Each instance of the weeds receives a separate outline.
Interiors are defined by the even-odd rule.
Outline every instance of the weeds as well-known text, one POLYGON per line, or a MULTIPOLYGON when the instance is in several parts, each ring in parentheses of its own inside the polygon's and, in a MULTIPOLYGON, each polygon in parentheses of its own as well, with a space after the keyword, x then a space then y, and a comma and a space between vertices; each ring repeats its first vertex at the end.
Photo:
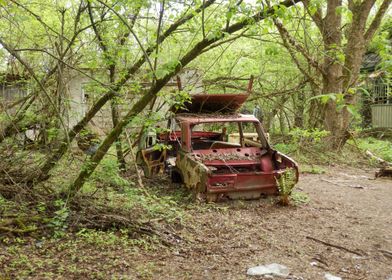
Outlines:
POLYGON ((54 216, 49 220, 49 226, 53 228, 54 233, 54 237, 57 238, 63 237, 68 227, 67 220, 67 219, 69 215, 69 208, 66 206, 64 201, 60 199, 61 200, 56 200, 53 205, 59 209, 54 212, 54 216))
POLYGON ((306 204, 308 204, 310 202, 310 198, 306 193, 300 192, 292 192, 291 194, 291 198, 295 205, 306 204))
POLYGON ((390 141, 384 140, 380 140, 372 137, 369 137, 365 138, 356 139, 357 147, 365 153, 367 149, 373 153, 379 157, 385 160, 385 161, 392 162, 392 142, 390 141))
POLYGON ((283 136, 279 135, 272 135, 272 141, 276 141, 274 148, 282 152, 295 158, 296 161, 300 163, 302 173, 321 174, 326 171, 319 165, 326 165, 335 164, 353 166, 361 166, 369 163, 375 166, 375 162, 364 156, 367 149, 377 156, 387 161, 392 162, 392 142, 388 140, 382 140, 371 137, 350 139, 340 152, 330 150, 326 142, 326 134, 322 131, 316 131, 312 132, 299 130, 295 130, 288 135, 283 136))
POLYGON ((315 165, 310 165, 302 164, 300 168, 301 173, 314 174, 322 174, 326 173, 326 171, 323 167, 315 165))
POLYGON ((284 206, 288 206, 290 203, 290 197, 292 193, 292 191, 296 183, 296 171, 293 169, 287 169, 281 174, 276 179, 279 191, 279 199, 280 197, 279 203, 284 206))

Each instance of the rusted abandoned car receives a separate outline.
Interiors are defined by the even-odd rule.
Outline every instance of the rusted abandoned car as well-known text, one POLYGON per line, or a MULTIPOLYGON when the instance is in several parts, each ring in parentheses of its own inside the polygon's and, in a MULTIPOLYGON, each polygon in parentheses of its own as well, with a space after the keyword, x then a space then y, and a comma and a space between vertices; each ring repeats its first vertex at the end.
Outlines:
POLYGON ((162 171, 168 172, 174 182, 182 182, 187 187, 196 193, 198 197, 203 197, 209 201, 217 201, 224 197, 233 198, 257 198, 265 194, 278 194, 277 177, 288 168, 294 169, 298 181, 298 166, 293 160, 273 149, 269 144, 265 133, 260 122, 255 116, 236 113, 248 96, 247 94, 198 94, 191 96, 191 103, 186 104, 186 108, 175 113, 174 117, 169 122, 169 132, 156 135, 145 135, 141 141, 145 145, 138 151, 138 163, 142 165, 146 177, 162 171), (171 149, 157 149, 153 147, 160 143, 171 147, 171 149))

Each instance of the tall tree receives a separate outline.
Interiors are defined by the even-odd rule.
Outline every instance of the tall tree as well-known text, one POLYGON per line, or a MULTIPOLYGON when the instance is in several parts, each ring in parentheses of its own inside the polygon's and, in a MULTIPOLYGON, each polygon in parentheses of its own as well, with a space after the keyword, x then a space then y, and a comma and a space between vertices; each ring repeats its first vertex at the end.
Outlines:
POLYGON ((321 93, 329 98, 325 105, 324 112, 324 126, 330 132, 331 148, 341 148, 348 139, 348 131, 351 119, 351 110, 357 99, 355 87, 359 76, 362 59, 368 45, 380 25, 381 21, 391 4, 391 0, 384 0, 378 3, 374 0, 368 0, 356 1, 350 0, 346 3, 341 0, 328 0, 324 2, 305 0, 304 5, 307 12, 311 17, 320 32, 323 44, 323 59, 319 61, 310 55, 307 49, 291 34, 280 20, 274 20, 283 40, 288 48, 301 54, 311 67, 316 70, 322 79, 321 93))

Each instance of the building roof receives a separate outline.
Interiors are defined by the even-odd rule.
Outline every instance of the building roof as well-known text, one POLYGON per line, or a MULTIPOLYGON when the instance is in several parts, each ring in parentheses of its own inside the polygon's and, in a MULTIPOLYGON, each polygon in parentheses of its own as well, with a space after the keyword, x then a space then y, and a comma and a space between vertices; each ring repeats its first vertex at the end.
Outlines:
POLYGON ((376 53, 372 52, 369 52, 365 54, 363 58, 361 67, 361 71, 368 72, 374 72, 377 66, 381 61, 381 57, 376 53))

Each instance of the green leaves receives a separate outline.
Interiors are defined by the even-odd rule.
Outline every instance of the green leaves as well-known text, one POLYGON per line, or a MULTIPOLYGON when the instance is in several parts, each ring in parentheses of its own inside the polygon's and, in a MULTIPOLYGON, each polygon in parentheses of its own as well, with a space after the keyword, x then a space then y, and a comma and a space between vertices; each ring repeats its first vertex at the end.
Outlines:
POLYGON ((273 45, 269 46, 265 49, 265 54, 267 55, 274 56, 279 54, 279 50, 277 46, 273 45))
POLYGON ((342 15, 347 22, 352 22, 353 13, 349 9, 347 6, 340 6, 335 9, 337 10, 335 10, 338 15, 342 15))
MULTIPOLYGON (((345 108, 352 116, 356 118, 360 118, 360 115, 357 109, 354 105, 350 104, 346 104, 344 99, 345 95, 345 94, 341 93, 335 94, 336 93, 331 93, 329 94, 324 94, 315 96, 311 98, 309 98, 309 101, 317 99, 319 99, 322 104, 326 104, 330 101, 334 101, 336 103, 336 107, 337 111, 341 111, 345 108)), ((358 90, 355 88, 349 88, 346 94, 355 94, 358 90)))
POLYGON ((210 31, 207 36, 206 36, 208 40, 215 40, 213 39, 218 38, 222 36, 222 31, 220 29, 216 29, 211 31, 210 31))
POLYGON ((69 209, 66 205, 66 204, 63 200, 59 199, 59 200, 54 201, 54 206, 59 209, 54 212, 54 216, 50 219, 49 224, 49 226, 53 228, 54 232, 54 238, 58 238, 62 237, 65 233, 66 229, 68 228, 67 219, 69 215, 69 209))
POLYGON ((328 103, 330 100, 334 101, 338 103, 342 101, 344 96, 343 94, 339 93, 340 94, 331 93, 329 94, 323 94, 312 97, 308 99, 309 101, 317 99, 320 99, 321 103, 324 104, 328 103))
POLYGON ((309 130, 296 128, 291 131, 290 131, 289 135, 293 137, 293 143, 315 143, 319 142, 324 138, 329 135, 329 131, 321 130, 317 128, 309 130))
POLYGON ((164 64, 158 69, 156 70, 155 74, 158 79, 160 79, 171 73, 175 71, 175 69, 179 66, 181 66, 181 62, 178 60, 173 60, 169 62, 164 64))
POLYGON ((287 7, 282 5, 276 5, 274 6, 273 6, 275 14, 276 15, 280 18, 285 18, 287 14, 287 7))
POLYGON ((313 1, 309 1, 308 5, 308 9, 310 14, 313 15, 317 12, 318 9, 320 9, 325 1, 321 0, 311 0, 313 1))
POLYGON ((289 198, 296 183, 296 172, 293 168, 288 168, 276 178, 275 178, 279 191, 280 200, 280 204, 284 206, 288 206, 290 202, 289 198))

